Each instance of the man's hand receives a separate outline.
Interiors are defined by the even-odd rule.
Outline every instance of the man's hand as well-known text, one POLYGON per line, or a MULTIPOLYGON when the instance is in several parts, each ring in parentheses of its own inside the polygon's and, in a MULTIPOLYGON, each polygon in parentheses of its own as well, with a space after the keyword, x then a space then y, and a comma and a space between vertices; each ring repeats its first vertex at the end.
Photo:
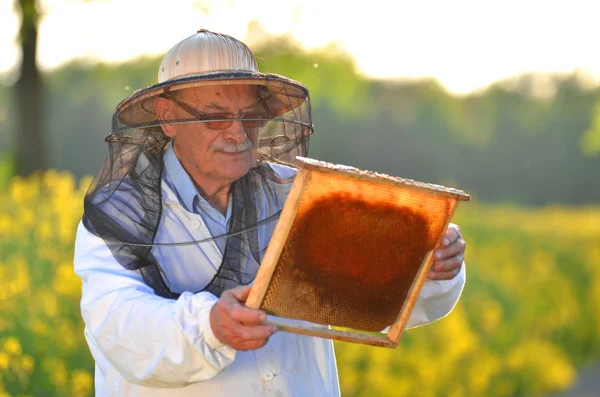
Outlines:
POLYGON ((214 334, 218 340, 236 350, 251 350, 260 348, 266 344, 270 336, 277 331, 276 326, 263 324, 266 319, 266 314, 262 311, 248 308, 243 305, 251 290, 251 286, 239 286, 232 289, 224 291, 219 300, 212 308, 210 314, 210 323, 214 334))
POLYGON ((449 280, 454 278, 460 272, 464 258, 466 244, 462 237, 460 229, 456 224, 450 224, 442 240, 441 246, 434 251, 434 263, 427 277, 433 280, 449 280))

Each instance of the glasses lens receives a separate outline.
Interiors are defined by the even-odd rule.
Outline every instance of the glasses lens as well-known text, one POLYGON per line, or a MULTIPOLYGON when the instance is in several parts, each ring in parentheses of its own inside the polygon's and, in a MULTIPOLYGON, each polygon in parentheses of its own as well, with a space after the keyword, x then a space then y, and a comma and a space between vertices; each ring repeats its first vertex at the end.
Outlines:
POLYGON ((204 122, 207 127, 207 128, 217 130, 229 128, 233 123, 233 121, 232 120, 222 119, 223 120, 210 121, 204 122))
POLYGON ((224 115, 206 116, 207 120, 205 123, 206 126, 211 129, 224 129, 228 128, 232 125, 234 121, 242 121, 244 128, 248 128, 251 129, 256 128, 260 128, 266 125, 269 120, 266 119, 266 115, 261 113, 259 114, 248 114, 243 116, 243 119, 233 119, 231 115, 224 115))

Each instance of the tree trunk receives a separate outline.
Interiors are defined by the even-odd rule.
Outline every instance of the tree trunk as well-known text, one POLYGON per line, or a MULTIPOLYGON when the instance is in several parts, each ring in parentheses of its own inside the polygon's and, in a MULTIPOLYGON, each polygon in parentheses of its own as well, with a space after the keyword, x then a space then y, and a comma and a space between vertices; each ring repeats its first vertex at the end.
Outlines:
POLYGON ((22 13, 22 23, 20 33, 20 39, 22 54, 21 74, 14 88, 17 117, 16 118, 17 147, 16 170, 19 175, 26 175, 46 167, 44 148, 43 125, 43 103, 44 89, 42 80, 36 64, 36 53, 38 14, 36 7, 36 0, 18 0, 22 13))

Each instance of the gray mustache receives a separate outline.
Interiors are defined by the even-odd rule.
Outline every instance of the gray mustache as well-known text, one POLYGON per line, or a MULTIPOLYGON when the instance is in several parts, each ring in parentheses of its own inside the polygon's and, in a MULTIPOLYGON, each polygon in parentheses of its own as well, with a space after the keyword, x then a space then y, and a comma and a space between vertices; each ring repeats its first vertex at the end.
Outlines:
POLYGON ((248 150, 252 148, 252 142, 248 137, 245 142, 241 143, 235 143, 231 142, 223 141, 214 142, 210 147, 211 150, 216 151, 220 151, 230 153, 235 153, 242 152, 248 150))

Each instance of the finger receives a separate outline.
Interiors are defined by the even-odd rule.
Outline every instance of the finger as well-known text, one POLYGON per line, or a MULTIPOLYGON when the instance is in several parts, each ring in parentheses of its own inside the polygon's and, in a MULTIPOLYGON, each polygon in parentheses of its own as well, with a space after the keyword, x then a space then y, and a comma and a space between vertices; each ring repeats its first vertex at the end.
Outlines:
POLYGON ((432 280, 450 280, 454 278, 459 274, 460 270, 461 269, 455 269, 457 270, 442 272, 430 271, 428 275, 428 278, 432 280))
POLYGON ((239 305, 243 305, 248 296, 250 292, 251 288, 250 286, 240 286, 224 291, 220 298, 220 300, 229 305, 237 307, 239 305))
POLYGON ((228 290, 237 300, 241 302, 245 302, 249 295, 251 290, 251 286, 238 286, 229 290, 228 290))
POLYGON ((264 323, 266 320, 266 314, 262 311, 245 307, 242 302, 238 300, 238 297, 243 297, 245 293, 241 288, 237 287, 226 291, 225 290, 215 308, 219 316, 221 322, 230 321, 247 325, 258 325, 264 323))
POLYGON ((237 304, 230 310, 229 314, 230 318, 236 322, 246 325, 253 326, 263 324, 267 317, 265 313, 261 310, 251 309, 246 307, 241 305, 242 304, 237 304))
POLYGON ((460 254, 463 255, 466 247, 466 243, 463 239, 458 239, 451 245, 444 248, 439 248, 435 250, 434 256, 435 260, 444 260, 455 256, 460 254))
POLYGON ((238 343, 252 341, 258 341, 267 339, 277 331, 276 327, 272 325, 251 326, 247 326, 240 324, 236 324, 236 325, 229 327, 225 330, 225 335, 234 343, 238 343))
POLYGON ((454 271, 456 269, 460 268, 463 262, 463 255, 458 255, 448 259, 434 262, 433 269, 438 272, 454 271))
POLYGON ((449 224, 449 225, 446 231, 442 240, 442 246, 449 246, 461 237, 461 234, 460 229, 457 225, 453 224, 449 224))

